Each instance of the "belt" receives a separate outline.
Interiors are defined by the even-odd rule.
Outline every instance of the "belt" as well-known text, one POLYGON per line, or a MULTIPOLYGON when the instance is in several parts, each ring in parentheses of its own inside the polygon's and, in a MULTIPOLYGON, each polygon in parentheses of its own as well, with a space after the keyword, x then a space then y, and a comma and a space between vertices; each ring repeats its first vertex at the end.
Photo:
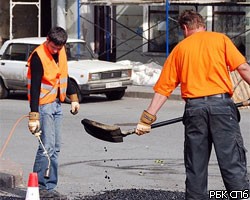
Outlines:
POLYGON ((224 99, 231 98, 230 94, 226 93, 222 93, 224 94, 218 94, 201 97, 193 98, 185 98, 185 101, 189 101, 192 100, 190 101, 195 100, 202 100, 217 99, 224 99))

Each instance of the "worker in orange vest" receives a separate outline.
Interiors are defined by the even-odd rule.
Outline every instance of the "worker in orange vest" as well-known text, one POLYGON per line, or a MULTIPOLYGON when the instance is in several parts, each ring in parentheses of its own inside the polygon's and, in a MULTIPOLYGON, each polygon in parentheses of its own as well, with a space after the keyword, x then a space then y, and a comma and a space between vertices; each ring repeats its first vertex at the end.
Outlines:
POLYGON ((73 113, 77 113, 80 107, 75 89, 72 85, 68 76, 68 71, 67 58, 65 50, 65 45, 68 37, 66 31, 60 27, 54 27, 48 33, 46 41, 34 50, 28 60, 28 71, 27 75, 28 81, 28 97, 30 104, 30 109, 28 126, 31 133, 36 134, 41 133, 40 136, 42 142, 48 154, 50 160, 45 156, 43 146, 40 143, 36 156, 33 171, 38 173, 39 189, 40 197, 50 198, 63 197, 55 189, 58 182, 58 157, 61 146, 61 135, 62 113, 61 103, 66 99, 66 93, 70 96, 71 104, 71 110, 73 113), (49 176, 45 176, 46 170, 48 167, 49 163, 49 176))

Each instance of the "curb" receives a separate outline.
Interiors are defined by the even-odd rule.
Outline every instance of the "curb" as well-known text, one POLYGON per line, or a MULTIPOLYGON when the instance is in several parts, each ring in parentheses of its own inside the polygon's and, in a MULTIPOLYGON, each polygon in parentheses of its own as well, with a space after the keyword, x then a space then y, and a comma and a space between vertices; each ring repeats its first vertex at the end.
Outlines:
POLYGON ((12 162, 14 161, 8 160, 0 159, 0 199, 4 199, 9 197, 12 199, 19 199, 17 198, 22 197, 25 195, 25 191, 23 189, 21 190, 20 188, 23 188, 23 171, 21 167, 18 163, 12 162))
POLYGON ((8 160, 0 159, 0 187, 8 188, 12 189, 19 186, 23 184, 23 174, 22 167, 18 164, 10 160, 8 160))
MULTIPOLYGON (((129 91, 125 92, 125 93, 124 97, 135 98, 139 98, 152 99, 154 95, 154 93, 142 92, 138 92, 129 91)), ((181 97, 181 95, 175 94, 171 94, 168 98, 168 100, 184 100, 181 97)))
MULTIPOLYGON (((139 98, 152 99, 154 95, 154 91, 152 86, 143 86, 131 85, 133 86, 128 86, 125 92, 125 93, 124 97, 137 98, 139 98)), ((177 87, 168 98, 168 100, 183 100, 181 96, 180 89, 181 88, 177 87)))

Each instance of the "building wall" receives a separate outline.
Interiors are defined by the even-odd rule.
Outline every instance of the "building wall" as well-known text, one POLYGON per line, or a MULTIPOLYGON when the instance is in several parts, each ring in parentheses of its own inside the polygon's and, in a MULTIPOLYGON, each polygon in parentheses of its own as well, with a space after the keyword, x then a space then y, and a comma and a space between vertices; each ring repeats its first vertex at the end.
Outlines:
POLYGON ((76 38, 78 38, 78 13, 77 9, 78 9, 77 5, 77 1, 75 0, 67 0, 66 3, 64 13, 65 17, 66 27, 69 37, 76 38))
POLYGON ((117 23, 116 28, 116 36, 117 52, 117 56, 118 60, 124 60, 124 59, 136 61, 146 61, 143 56, 142 53, 142 47, 143 26, 142 28, 143 22, 143 8, 144 7, 135 5, 136 6, 126 6, 120 5, 122 6, 117 6, 116 11, 116 19, 117 23))
POLYGON ((128 60, 145 63, 154 62, 158 63, 163 66, 166 57, 166 53, 151 53, 147 52, 148 42, 148 28, 149 30, 148 23, 148 11, 147 6, 137 5, 118 5, 117 8, 116 19, 118 23, 117 26, 117 35, 116 33, 117 39, 117 61, 124 60, 128 60))
POLYGON ((2 42, 3 41, 4 41, 8 39, 9 37, 9 0, 1 0, 0 7, 0 47, 2 42))
MULTIPOLYGON (((8 0, 1 0, 0 5, 0 42, 8 39, 12 36, 14 38, 38 36, 38 10, 37 6, 33 5, 17 5, 13 6, 12 13, 12 25, 10 25, 10 1, 8 0), (10 26, 12 26, 12 32, 10 35, 10 26)), ((21 0, 18 2, 25 2, 27 1, 21 0)))
POLYGON ((80 8, 80 12, 82 17, 80 17, 80 30, 79 35, 80 33, 80 38, 85 40, 90 46, 93 51, 95 50, 94 47, 95 46, 94 41, 94 27, 95 29, 94 20, 94 5, 82 5, 80 8))
MULTIPOLYGON (((117 61, 124 60, 128 60, 137 61, 145 63, 153 61, 162 65, 165 61, 166 55, 165 53, 155 53, 147 52, 147 42, 148 35, 147 31, 148 15, 147 5, 116 5, 116 13, 115 20, 117 21, 116 28, 116 41, 117 61)), ((53 7, 51 11, 46 10, 46 12, 51 12, 52 19, 52 26, 66 22, 65 27, 70 37, 76 38, 79 37, 82 39, 86 40, 94 52, 94 27, 95 29, 94 20, 94 5, 80 5, 80 14, 82 17, 78 18, 77 1, 75 0, 63 0, 61 7, 58 7, 57 1, 52 0, 53 7), (57 9, 61 9, 61 14, 58 18, 57 9)), ((13 8, 13 37, 16 38, 21 37, 38 36, 38 10, 36 6, 20 5, 13 8)), ((1 40, 7 40, 10 36, 10 0, 0 0, 0 47, 1 45, 1 40)), ((212 31, 212 10, 211 6, 197 6, 198 10, 207 20, 207 29, 212 31)), ((249 50, 250 46, 249 31, 245 37, 246 51, 246 56, 249 60, 250 58, 249 50)), ((250 7, 246 7, 246 29, 249 29, 250 25, 250 7)), ((182 5, 179 10, 186 9, 182 5)), ((25 0, 18 0, 21 2, 25 2, 25 0)), ((37 0, 26 0, 29 1, 39 1, 37 0)))

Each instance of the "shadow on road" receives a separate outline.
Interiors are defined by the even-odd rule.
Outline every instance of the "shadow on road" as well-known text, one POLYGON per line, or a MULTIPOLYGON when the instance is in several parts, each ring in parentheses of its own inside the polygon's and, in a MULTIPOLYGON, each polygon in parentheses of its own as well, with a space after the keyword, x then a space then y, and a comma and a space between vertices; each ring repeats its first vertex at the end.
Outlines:
MULTIPOLYGON (((109 101, 106 97, 105 95, 92 95, 88 96, 84 96, 83 98, 83 101, 80 103, 91 103, 102 102, 109 101)), ((28 100, 27 95, 27 93, 22 91, 16 91, 14 92, 10 92, 10 93, 7 99, 18 100, 28 100)))

